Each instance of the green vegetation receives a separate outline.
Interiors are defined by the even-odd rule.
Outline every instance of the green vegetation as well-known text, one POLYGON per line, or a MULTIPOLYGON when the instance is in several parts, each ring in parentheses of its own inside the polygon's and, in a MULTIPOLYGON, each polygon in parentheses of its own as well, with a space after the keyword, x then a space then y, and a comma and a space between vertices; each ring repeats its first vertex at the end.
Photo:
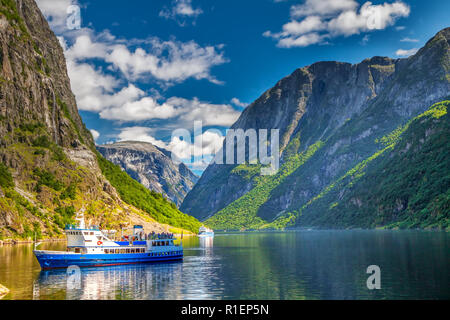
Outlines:
POLYGON ((4 15, 8 21, 9 21, 12 26, 17 27, 22 31, 22 37, 23 37, 29 40, 30 36, 23 20, 19 14, 17 8, 16 4, 14 0, 0 0, 0 14, 4 15))
MULTIPOLYGON (((256 186, 250 191, 235 201, 206 221, 212 227, 216 229, 230 229, 253 228, 259 228, 264 226, 267 222, 257 215, 259 208, 269 199, 271 192, 287 178, 291 174, 312 157, 324 144, 321 140, 312 145, 305 151, 301 153, 292 153, 288 154, 286 161, 275 175, 259 176, 255 177, 256 186)), ((288 148, 299 148, 299 136, 290 143, 296 146, 288 146, 288 148)), ((242 171, 242 168, 237 167, 239 171, 242 171)))
POLYGON ((48 171, 42 170, 38 168, 33 169, 33 173, 38 179, 38 181, 36 187, 36 191, 39 192, 42 190, 41 186, 44 185, 51 188, 56 191, 60 191, 64 186, 63 183, 62 183, 55 178, 54 174, 48 171))
POLYGON ((42 135, 33 140, 32 145, 35 147, 50 148, 51 144, 51 142, 48 137, 47 135, 42 135))
POLYGON ((449 229, 450 187, 450 125, 447 109, 450 101, 443 101, 432 106, 427 111, 412 119, 389 134, 377 141, 385 147, 354 167, 301 208, 297 223, 303 225, 314 225, 328 227, 358 227, 373 228, 377 227, 400 228, 432 228, 449 229))
POLYGON ((72 224, 74 221, 75 212, 75 208, 72 206, 68 206, 64 207, 59 207, 55 209, 56 214, 54 218, 56 223, 60 228, 64 228, 67 224, 72 224))
POLYGON ((75 184, 71 183, 68 187, 64 189, 62 193, 60 195, 60 199, 63 200, 69 199, 71 200, 75 200, 76 198, 76 194, 77 188, 75 184))
POLYGON ((8 168, 2 163, 0 163, 0 187, 5 188, 14 187, 14 182, 11 174, 8 168))
POLYGON ((160 223, 168 224, 172 226, 186 229, 196 233, 202 224, 196 219, 179 211, 174 203, 170 202, 160 194, 149 190, 132 178, 118 166, 105 159, 97 151, 96 153, 98 162, 102 172, 111 184, 118 192, 123 201, 136 207, 147 213, 154 219, 160 223))

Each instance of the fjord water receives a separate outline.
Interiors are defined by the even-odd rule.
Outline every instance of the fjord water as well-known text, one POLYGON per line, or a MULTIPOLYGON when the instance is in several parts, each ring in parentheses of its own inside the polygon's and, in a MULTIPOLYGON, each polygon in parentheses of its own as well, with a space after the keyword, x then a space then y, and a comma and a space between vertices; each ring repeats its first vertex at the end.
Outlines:
MULTIPOLYGON (((183 262, 81 269, 80 279, 70 279, 65 270, 41 271, 32 253, 33 245, 0 246, 0 283, 12 290, 4 299, 312 299, 450 299, 450 236, 447 232, 370 230, 327 231, 301 230, 303 231, 217 234, 214 239, 185 238, 183 242, 185 249, 185 257, 183 262), (368 290, 366 283, 369 276, 366 272, 368 265, 378 265, 381 270, 381 290, 368 290)), ((42 249, 64 249, 65 243, 48 243, 40 245, 42 249)))

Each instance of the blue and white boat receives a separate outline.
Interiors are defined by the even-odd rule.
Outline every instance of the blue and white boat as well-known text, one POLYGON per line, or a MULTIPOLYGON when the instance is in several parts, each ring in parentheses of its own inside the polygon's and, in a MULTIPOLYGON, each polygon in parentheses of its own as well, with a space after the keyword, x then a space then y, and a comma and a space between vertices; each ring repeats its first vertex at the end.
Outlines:
POLYGON ((67 237, 67 251, 59 251, 37 250, 33 251, 42 269, 66 268, 70 266, 87 267, 109 266, 131 264, 170 261, 183 260, 183 249, 182 244, 175 244, 173 235, 169 234, 145 234, 142 226, 133 226, 133 236, 121 238, 128 241, 113 241, 108 237, 109 231, 101 230, 97 227, 86 227, 83 214, 77 216, 76 220, 79 222, 77 226, 70 225, 65 228, 65 232, 67 237))
POLYGON ((201 226, 199 229, 198 237, 214 237, 214 231, 210 229, 205 227, 206 226, 201 226))

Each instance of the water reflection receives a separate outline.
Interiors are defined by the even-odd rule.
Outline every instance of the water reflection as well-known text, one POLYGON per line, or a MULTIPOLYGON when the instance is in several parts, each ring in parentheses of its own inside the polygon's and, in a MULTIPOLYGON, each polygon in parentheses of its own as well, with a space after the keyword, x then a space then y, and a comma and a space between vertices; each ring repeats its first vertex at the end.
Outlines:
POLYGON ((92 300, 130 299, 134 300, 145 299, 180 299, 180 295, 181 288, 175 288, 173 284, 181 282, 182 268, 182 262, 175 262, 173 263, 138 265, 132 265, 97 268, 81 268, 80 286, 68 286, 69 277, 65 270, 48 270, 40 272, 39 278, 34 282, 34 287, 39 289, 34 290, 33 299, 43 299, 52 298, 92 300))
POLYGON ((200 247, 205 248, 212 248, 214 243, 214 237, 200 237, 199 240, 200 247))
MULTIPOLYGON (((416 299, 449 299, 450 236, 444 232, 404 231, 355 231, 305 231, 280 233, 216 234, 215 238, 200 238, 194 237, 182 239, 186 254, 182 262, 81 269, 78 286, 68 286, 69 275, 63 270, 41 271, 32 253, 32 246, 0 247, 0 282, 12 290, 6 299, 229 299, 416 299), (366 267, 373 264, 381 267, 381 290, 368 290, 366 286, 366 267)), ((43 244, 44 249, 64 249, 64 243, 43 244)))

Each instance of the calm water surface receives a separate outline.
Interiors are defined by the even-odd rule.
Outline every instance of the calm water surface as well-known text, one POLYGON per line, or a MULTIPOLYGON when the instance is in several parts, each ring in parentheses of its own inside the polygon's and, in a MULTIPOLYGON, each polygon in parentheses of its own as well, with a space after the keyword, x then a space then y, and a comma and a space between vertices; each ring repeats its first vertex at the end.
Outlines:
MULTIPOLYGON (((450 234, 443 232, 411 231, 359 231, 300 231, 280 233, 258 233, 216 234, 215 238, 206 241, 193 237, 184 239, 185 257, 183 262, 81 269, 81 283, 77 289, 68 289, 66 272, 62 270, 56 271, 42 271, 32 253, 33 245, 6 246, 0 247, 0 283, 12 290, 4 299, 310 299, 450 299, 450 234), (369 265, 378 265, 381 269, 381 290, 368 290, 366 284, 367 277, 366 270, 369 265)), ((41 249, 65 249, 65 243, 49 243, 40 245, 41 249)))

